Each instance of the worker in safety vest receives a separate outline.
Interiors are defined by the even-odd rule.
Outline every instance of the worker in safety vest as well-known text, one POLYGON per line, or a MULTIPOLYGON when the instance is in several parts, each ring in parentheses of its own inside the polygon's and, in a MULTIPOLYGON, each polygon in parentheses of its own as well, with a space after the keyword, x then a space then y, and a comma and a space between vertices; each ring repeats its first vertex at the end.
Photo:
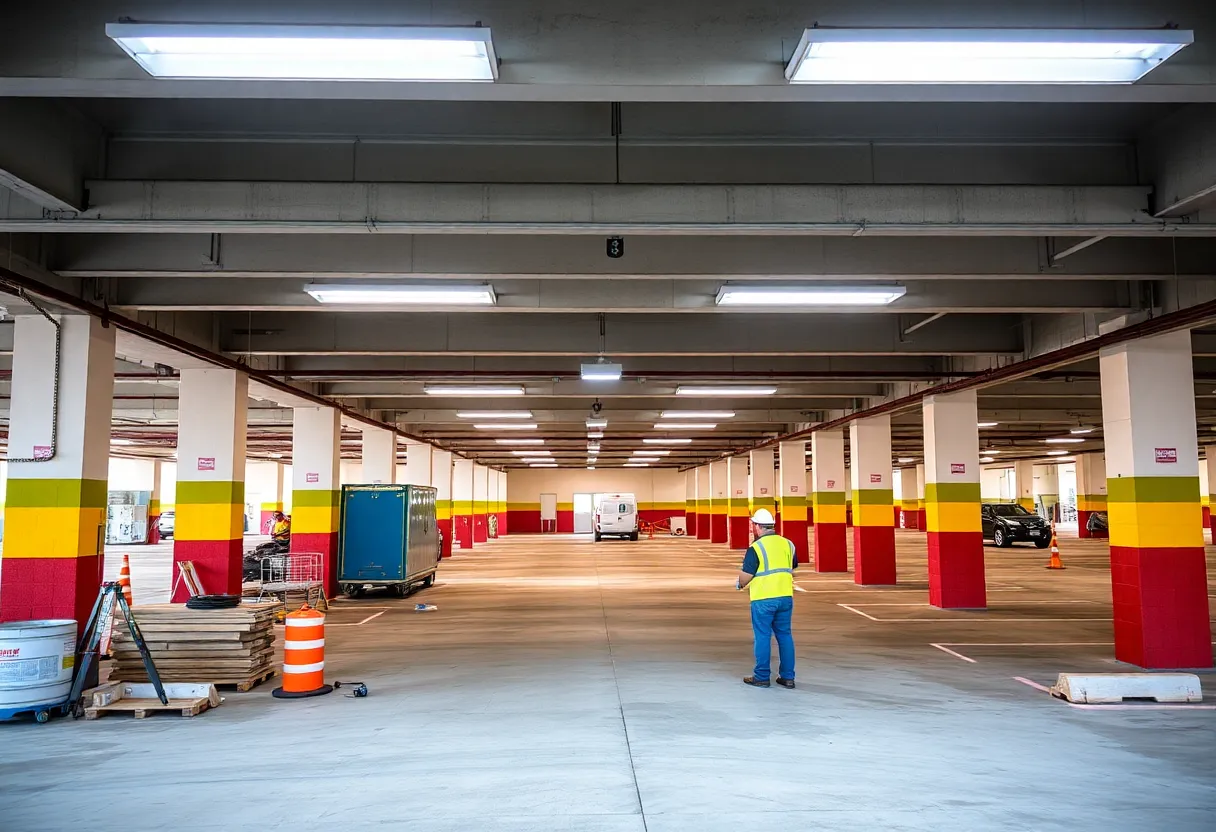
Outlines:
POLYGON ((272 514, 271 535, 272 539, 278 541, 286 541, 290 539, 290 530, 291 526, 290 521, 281 511, 277 511, 272 514))
POLYGON ((775 533, 775 519, 770 511, 762 508, 756 511, 751 520, 754 542, 746 552, 737 582, 737 589, 749 588, 751 601, 751 614, 754 637, 755 668, 753 674, 743 679, 745 684, 766 688, 770 686, 771 640, 775 635, 779 652, 779 671, 775 682, 782 687, 795 688, 795 647, 791 632, 794 584, 793 571, 797 566, 794 543, 775 533))

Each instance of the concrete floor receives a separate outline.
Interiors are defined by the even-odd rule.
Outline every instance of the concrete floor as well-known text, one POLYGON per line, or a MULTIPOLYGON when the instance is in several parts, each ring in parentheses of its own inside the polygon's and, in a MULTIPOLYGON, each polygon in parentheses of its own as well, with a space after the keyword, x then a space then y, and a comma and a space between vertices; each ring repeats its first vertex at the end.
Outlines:
MULTIPOLYGON (((266 684, 190 721, 173 716, 0 726, 0 828, 8 832, 100 828, 125 830, 305 828, 591 832, 725 830, 761 825, 784 829, 1211 830, 1216 810, 1216 709, 1077 709, 1039 693, 1014 677, 1050 684, 1059 670, 1114 670, 1105 546, 1100 542, 1062 541, 1066 572, 1047 572, 1043 551, 989 549, 989 612, 948 612, 927 608, 924 536, 899 533, 900 587, 857 589, 849 576, 800 573, 794 626, 799 658, 798 691, 748 689, 738 680, 751 669, 747 600, 731 587, 739 558, 722 547, 681 538, 593 544, 575 536, 509 537, 445 562, 437 586, 405 601, 373 596, 334 604, 327 635, 328 678, 366 681, 372 695, 280 702, 266 684), (413 613, 417 599, 438 605, 437 612, 413 613)), ((142 547, 132 557, 136 599, 167 590, 167 547, 142 547)), ((1216 676, 1203 677, 1209 703, 1216 703, 1216 676)))

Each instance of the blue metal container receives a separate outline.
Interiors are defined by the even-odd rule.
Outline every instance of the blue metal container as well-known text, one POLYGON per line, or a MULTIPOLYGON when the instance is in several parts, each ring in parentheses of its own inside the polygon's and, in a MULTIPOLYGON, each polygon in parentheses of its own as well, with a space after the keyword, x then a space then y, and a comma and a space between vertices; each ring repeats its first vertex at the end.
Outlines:
POLYGON ((338 581, 348 597, 359 597, 368 587, 386 587, 402 598, 416 586, 429 586, 433 583, 440 555, 439 534, 436 516, 436 488, 426 486, 373 484, 369 485, 344 485, 342 491, 338 567, 338 581))

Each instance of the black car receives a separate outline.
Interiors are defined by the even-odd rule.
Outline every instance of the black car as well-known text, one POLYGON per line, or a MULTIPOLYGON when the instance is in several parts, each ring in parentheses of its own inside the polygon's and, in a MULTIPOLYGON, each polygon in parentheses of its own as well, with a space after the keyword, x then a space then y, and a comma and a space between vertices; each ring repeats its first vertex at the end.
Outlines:
POLYGON ((1016 542, 1033 542, 1039 548, 1046 548, 1050 545, 1051 531, 1049 524, 1041 517, 1016 504, 982 504, 981 509, 982 532, 985 539, 991 539, 997 547, 1007 547, 1016 542))

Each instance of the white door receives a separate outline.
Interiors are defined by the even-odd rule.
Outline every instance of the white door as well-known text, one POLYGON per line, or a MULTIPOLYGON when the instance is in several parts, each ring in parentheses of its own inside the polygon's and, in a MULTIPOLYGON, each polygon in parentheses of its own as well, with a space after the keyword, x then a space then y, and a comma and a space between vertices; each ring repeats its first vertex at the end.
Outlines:
POLYGON ((586 494, 574 493, 573 498, 573 533, 592 533, 594 529, 594 507, 592 494, 586 494))

